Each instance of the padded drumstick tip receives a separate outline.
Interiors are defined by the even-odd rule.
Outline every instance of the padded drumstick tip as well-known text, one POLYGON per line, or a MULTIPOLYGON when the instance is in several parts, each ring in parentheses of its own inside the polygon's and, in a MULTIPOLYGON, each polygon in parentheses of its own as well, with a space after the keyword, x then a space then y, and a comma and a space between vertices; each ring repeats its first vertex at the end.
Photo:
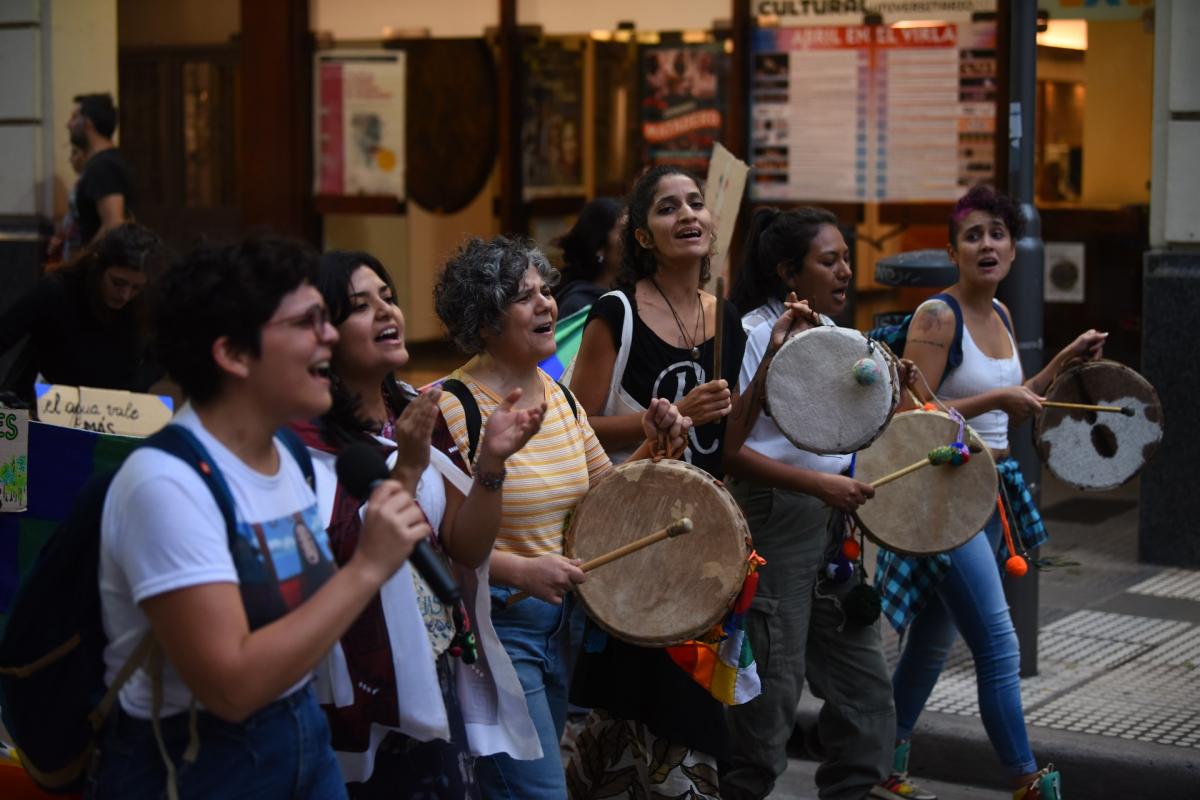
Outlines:
POLYGON ((693 524, 689 517, 683 517, 670 525, 666 532, 668 538, 673 538, 679 535, 689 533, 693 530, 693 524))
POLYGON ((1135 416, 1135 410, 1131 407, 1125 406, 1120 409, 1121 414, 1127 417, 1131 417, 1135 416))

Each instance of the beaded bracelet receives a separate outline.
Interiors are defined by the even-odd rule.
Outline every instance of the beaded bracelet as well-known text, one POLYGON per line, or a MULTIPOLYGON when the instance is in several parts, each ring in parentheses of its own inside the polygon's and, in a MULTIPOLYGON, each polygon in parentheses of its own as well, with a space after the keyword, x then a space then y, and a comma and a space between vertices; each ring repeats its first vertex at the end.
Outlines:
POLYGON ((481 487, 488 491, 499 491, 503 485, 506 475, 506 469, 502 467, 500 471, 496 472, 479 471, 475 473, 475 478, 481 487))

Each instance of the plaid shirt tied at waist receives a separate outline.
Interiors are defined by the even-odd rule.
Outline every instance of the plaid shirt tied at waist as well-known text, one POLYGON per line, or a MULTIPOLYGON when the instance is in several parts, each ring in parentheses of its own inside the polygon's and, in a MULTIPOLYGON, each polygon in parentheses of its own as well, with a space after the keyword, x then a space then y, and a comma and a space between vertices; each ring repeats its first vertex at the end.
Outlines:
MULTIPOLYGON (((877 556, 875 584, 881 595, 883 613, 895 630, 902 634, 933 596, 939 584, 951 567, 950 556, 945 553, 929 556, 914 556, 902 555, 880 547, 877 556)), ((1024 550, 1030 551, 1044 544, 1049 537, 1016 460, 1010 457, 997 464, 1000 486, 1010 518, 1015 520, 1017 532, 1024 550)))

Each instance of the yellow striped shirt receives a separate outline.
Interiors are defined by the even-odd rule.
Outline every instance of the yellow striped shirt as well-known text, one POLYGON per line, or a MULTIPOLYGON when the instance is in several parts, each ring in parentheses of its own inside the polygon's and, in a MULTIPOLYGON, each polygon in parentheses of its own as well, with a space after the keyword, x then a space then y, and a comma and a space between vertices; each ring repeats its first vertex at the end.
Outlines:
MULTIPOLYGON (((577 421, 562 390, 551 378, 539 369, 547 402, 547 409, 540 429, 520 451, 507 459, 502 506, 502 519, 495 546, 498 550, 531 557, 551 553, 562 553, 565 520, 592 484, 611 469, 611 463, 589 424, 584 410, 579 406, 577 421)), ((443 392, 440 401, 442 414, 460 452, 467 455, 469 447, 465 414, 457 399, 448 392, 443 392)), ((481 428, 485 428, 489 417, 503 399, 461 369, 448 376, 462 382, 474 396, 481 412, 481 428)), ((481 430, 481 444, 485 432, 481 430)))

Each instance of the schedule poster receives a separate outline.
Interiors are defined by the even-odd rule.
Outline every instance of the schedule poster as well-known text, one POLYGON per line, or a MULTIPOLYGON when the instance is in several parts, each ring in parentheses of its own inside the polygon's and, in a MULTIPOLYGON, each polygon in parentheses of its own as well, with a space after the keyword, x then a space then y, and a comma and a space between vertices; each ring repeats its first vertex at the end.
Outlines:
POLYGON ((724 118, 722 90, 725 68, 725 56, 721 43, 642 47, 640 52, 641 74, 641 131, 644 144, 644 162, 649 165, 674 164, 698 174, 706 174, 713 145, 721 136, 724 118))
POLYGON ((869 201, 942 201, 958 198, 967 186, 993 178, 996 72, 994 21, 933 24, 900 28, 881 25, 825 26, 756 30, 751 81, 752 195, 756 200, 869 201))
POLYGON ((522 147, 522 166, 524 173, 524 193, 526 198, 583 194, 582 153, 583 115, 583 52, 581 47, 568 48, 560 41, 544 40, 537 46, 522 49, 525 86, 523 94, 522 147))
POLYGON ((360 52, 330 51, 317 55, 316 150, 315 174, 318 194, 343 195, 390 195, 402 200, 405 196, 405 61, 403 52, 360 52))

